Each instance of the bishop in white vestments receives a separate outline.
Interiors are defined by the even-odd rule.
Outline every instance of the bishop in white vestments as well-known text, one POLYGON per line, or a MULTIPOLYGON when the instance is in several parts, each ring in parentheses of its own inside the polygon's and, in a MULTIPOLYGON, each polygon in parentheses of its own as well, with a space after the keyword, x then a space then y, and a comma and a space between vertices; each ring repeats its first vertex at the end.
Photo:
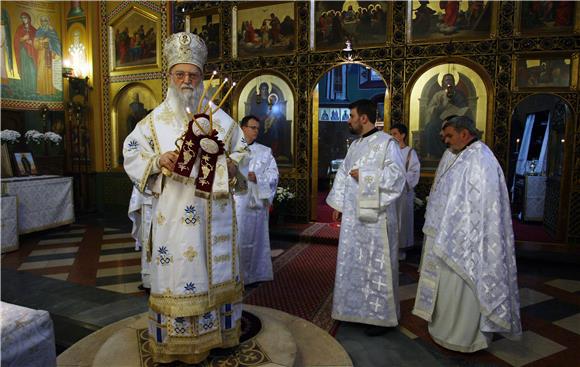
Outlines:
POLYGON ((123 148, 125 170, 140 192, 152 192, 152 216, 150 241, 146 250, 151 263, 151 291, 149 301, 149 346, 154 362, 167 363, 178 360, 190 364, 201 363, 214 347, 228 348, 239 344, 242 291, 243 287, 240 279, 236 227, 232 190, 236 183, 236 165, 243 165, 247 154, 247 145, 238 124, 214 104, 204 99, 203 69, 207 56, 207 49, 202 39, 192 33, 182 32, 171 35, 166 41, 163 52, 167 61, 170 83, 167 98, 135 127, 125 140, 123 148))
POLYGON ((363 323, 373 325, 366 330, 368 335, 379 335, 386 331, 385 327, 397 326, 399 317, 398 284, 398 218, 396 208, 396 200, 401 194, 405 181, 404 169, 397 141, 389 135, 375 128, 376 105, 369 100, 360 100, 350 105, 351 113, 348 123, 351 132, 361 136, 350 145, 345 159, 338 170, 332 189, 327 198, 328 205, 335 209, 333 216, 336 221, 342 215, 334 293, 332 317, 338 320, 363 323))
POLYGON ((275 196, 279 175, 277 165, 270 148, 256 142, 260 123, 257 117, 249 115, 243 118, 240 125, 249 146, 248 179, 248 189, 244 192, 235 195, 240 252, 240 263, 244 284, 273 280, 273 276, 269 232, 269 209, 275 196))
POLYGON ((406 257, 406 249, 413 247, 414 243, 414 206, 415 194, 414 187, 418 184, 420 177, 420 163, 416 151, 410 147, 406 145, 405 140, 408 134, 408 130, 406 126, 402 124, 395 124, 390 129, 391 135, 398 141, 403 162, 404 162, 406 182, 402 195, 398 202, 399 220, 399 260, 404 260, 406 257))
POLYGON ((435 342, 448 349, 463 352, 474 352, 488 347, 493 334, 497 332, 508 338, 517 339, 521 334, 520 307, 513 233, 509 198, 503 172, 492 151, 482 142, 477 139, 478 133, 471 118, 463 116, 452 116, 443 123, 443 135, 449 147, 441 159, 429 197, 424 228, 425 242, 418 286, 413 313, 429 322, 429 332, 435 342))

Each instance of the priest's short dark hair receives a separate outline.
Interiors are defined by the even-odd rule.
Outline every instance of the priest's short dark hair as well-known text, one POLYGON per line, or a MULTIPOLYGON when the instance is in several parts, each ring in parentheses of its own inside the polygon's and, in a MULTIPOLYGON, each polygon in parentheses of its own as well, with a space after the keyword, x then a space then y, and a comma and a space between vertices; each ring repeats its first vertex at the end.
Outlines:
POLYGON ((374 124, 376 120, 377 114, 377 108, 375 103, 370 100, 366 99, 361 99, 354 102, 349 105, 349 109, 354 109, 356 108, 358 115, 367 115, 370 122, 374 124))

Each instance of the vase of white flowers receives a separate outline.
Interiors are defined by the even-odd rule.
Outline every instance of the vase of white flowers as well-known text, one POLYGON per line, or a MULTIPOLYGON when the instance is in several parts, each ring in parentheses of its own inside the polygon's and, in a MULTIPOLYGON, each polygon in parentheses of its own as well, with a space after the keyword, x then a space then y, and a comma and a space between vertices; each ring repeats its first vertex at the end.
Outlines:
POLYGON ((58 134, 51 131, 45 132, 47 133, 42 133, 36 130, 28 130, 25 134, 26 142, 32 152, 34 156, 51 156, 59 154, 61 151, 60 143, 62 142, 62 137, 58 134))
POLYGON ((274 209, 272 215, 273 223, 279 224, 283 223, 287 210, 288 204, 295 198, 295 194, 286 187, 277 187, 276 194, 274 200, 274 209))

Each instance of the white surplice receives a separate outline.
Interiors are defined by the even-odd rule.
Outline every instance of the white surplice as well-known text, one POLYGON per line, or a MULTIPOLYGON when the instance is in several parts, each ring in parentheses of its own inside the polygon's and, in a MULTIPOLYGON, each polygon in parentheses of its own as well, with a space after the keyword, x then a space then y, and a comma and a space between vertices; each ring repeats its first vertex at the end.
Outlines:
POLYGON ((133 224, 131 234, 135 242, 135 250, 141 251, 141 275, 143 286, 146 288, 150 288, 150 261, 148 260, 147 251, 148 245, 150 238, 150 234, 152 214, 152 198, 151 193, 142 193, 135 187, 133 187, 132 193, 129 204, 128 215, 133 224))
POLYGON ((429 197, 424 228, 425 239, 420 278, 413 313, 429 322, 429 330, 435 341, 447 348, 458 351, 471 352, 485 348, 493 332, 498 332, 509 338, 518 338, 522 333, 520 317, 514 242, 509 198, 503 172, 493 153, 485 144, 476 140, 457 155, 447 150, 441 159, 429 197), (478 312, 467 313, 475 307, 478 312))
POLYGON ((420 177, 420 163, 416 151, 408 146, 404 146, 400 151, 405 168, 406 183, 401 197, 398 201, 400 217, 399 248, 406 248, 414 246, 414 202, 415 196, 414 187, 418 184, 420 177))
POLYGON ((338 170, 332 189, 327 198, 327 204, 342 213, 342 217, 334 292, 332 318, 339 320, 382 326, 397 326, 399 317, 398 286, 398 219, 395 200, 401 195, 405 182, 404 167, 396 140, 382 131, 377 131, 369 135, 355 140, 350 146, 345 159, 338 170), (359 171, 359 181, 352 178, 348 173, 357 167, 359 171))
MULTIPOLYGON (((137 188, 142 192, 152 192, 152 203, 151 240, 147 247, 148 256, 151 261, 151 284, 149 324, 149 344, 154 360, 162 363, 178 360, 188 363, 198 363, 207 357, 211 348, 236 346, 239 341, 241 309, 242 285, 239 274, 238 248, 236 241, 234 202, 228 183, 226 160, 222 154, 216 163, 213 193, 207 199, 195 195, 195 178, 199 170, 201 154, 197 157, 189 179, 175 174, 170 177, 162 175, 157 164, 158 157, 165 152, 175 150, 177 141, 187 128, 188 119, 184 111, 167 99, 135 127, 125 140, 123 148, 125 170, 137 188)), ((231 159, 243 166, 247 153, 247 146, 240 127, 224 112, 220 110, 213 115, 213 126, 231 159)), ((203 121, 201 128, 209 133, 209 121, 203 121)), ((202 134, 201 129, 193 124, 194 134, 202 134)))
POLYGON ((238 221, 238 234, 240 250, 240 263, 244 285, 262 281, 268 281, 273 279, 272 265, 269 232, 269 208, 273 201, 277 186, 279 175, 278 169, 270 148, 255 142, 249 146, 250 158, 248 165, 249 172, 254 172, 256 176, 256 183, 248 181, 248 188, 246 192, 235 195, 236 207, 236 214, 238 221))

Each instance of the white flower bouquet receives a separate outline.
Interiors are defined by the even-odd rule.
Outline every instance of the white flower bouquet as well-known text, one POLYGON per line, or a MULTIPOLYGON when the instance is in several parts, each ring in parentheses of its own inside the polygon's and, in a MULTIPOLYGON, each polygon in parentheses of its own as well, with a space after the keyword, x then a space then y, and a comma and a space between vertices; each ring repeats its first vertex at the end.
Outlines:
POLYGON ((8 143, 12 144, 16 143, 21 136, 22 135, 18 132, 13 130, 5 129, 0 132, 0 139, 2 143, 8 143))
POLYGON ((62 137, 58 134, 51 131, 44 133, 44 134, 36 130, 30 130, 25 133, 26 143, 28 144, 32 143, 39 144, 44 141, 48 142, 53 143, 57 146, 62 141, 62 137))
POLYGON ((36 144, 40 144, 44 139, 44 134, 43 134, 36 130, 29 130, 25 133, 26 143, 29 144, 32 142, 36 144))
POLYGON ((285 187, 277 187, 275 198, 275 202, 279 204, 284 204, 295 198, 295 194, 285 187))
POLYGON ((44 133, 44 139, 53 143, 56 145, 60 145, 58 144, 62 141, 62 137, 58 134, 51 131, 44 133))

